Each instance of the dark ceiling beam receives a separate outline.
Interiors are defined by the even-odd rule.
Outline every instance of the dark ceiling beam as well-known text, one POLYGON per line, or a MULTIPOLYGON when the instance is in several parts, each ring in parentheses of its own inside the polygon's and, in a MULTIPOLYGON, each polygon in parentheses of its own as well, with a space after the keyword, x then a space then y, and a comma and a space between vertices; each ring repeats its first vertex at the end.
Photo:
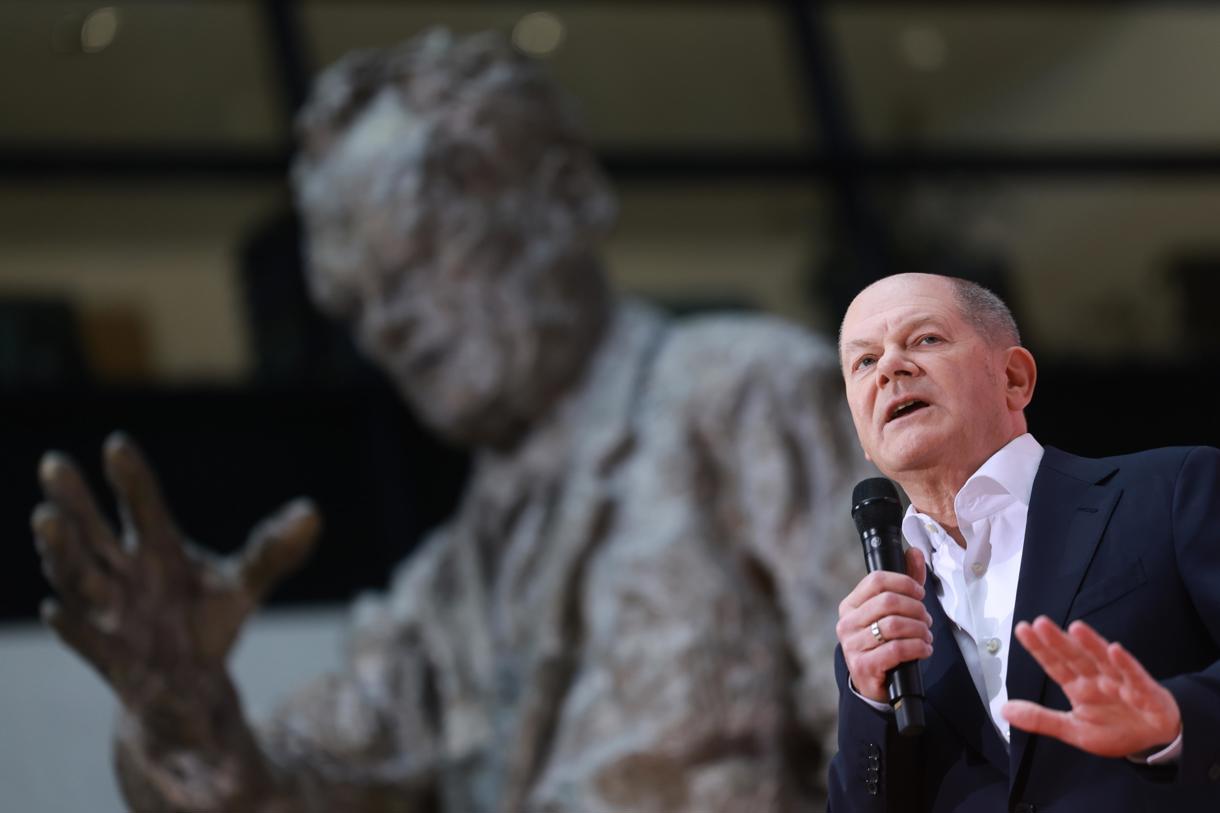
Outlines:
MULTIPOLYGON (((1091 149, 1083 147, 1058 149, 994 149, 986 146, 911 150, 873 149, 853 156, 851 173, 874 181, 917 176, 933 178, 961 175, 999 175, 1014 181, 1050 178, 1141 177, 1200 178, 1220 183, 1220 150, 1091 149)), ((238 181, 284 179, 290 165, 287 150, 201 147, 176 149, 161 147, 117 149, 0 145, 0 180, 169 180, 189 179, 238 181)), ((696 181, 748 180, 787 181, 827 181, 843 173, 842 159, 792 150, 752 148, 748 149, 638 150, 602 150, 602 161, 611 175, 621 180, 696 181)))
POLYGON ((268 45, 267 52, 271 56, 275 73, 279 81, 282 114, 288 126, 285 131, 291 133, 296 113, 304 103, 308 93, 312 72, 312 62, 309 55, 297 0, 263 0, 260 4, 268 45))
POLYGON ((818 138, 816 148, 825 165, 823 176, 832 199, 832 209, 838 222, 836 232, 842 236, 855 263, 856 290, 891 272, 890 243, 887 226, 874 207, 862 175, 862 146, 854 128, 853 117, 837 55, 837 40, 829 29, 827 4, 816 0, 783 0, 790 19, 789 25, 806 90, 809 111, 818 138))
MULTIPOLYGON (((848 9, 859 6, 890 6, 896 11, 908 11, 916 13, 928 7, 967 7, 977 10, 1045 7, 1066 8, 1092 7, 1101 10, 1141 7, 1159 7, 1169 9, 1183 7, 1215 7, 1215 0, 1092 0, 828 0, 826 4, 830 9, 848 9)), ((680 7, 684 6, 714 9, 718 6, 731 8, 756 6, 759 0, 614 0, 614 4, 622 6, 680 7)), ((350 0, 309 0, 311 5, 348 6, 354 5, 375 6, 402 6, 411 4, 413 0, 359 0, 358 4, 350 0)), ((555 11, 587 4, 587 0, 552 0, 548 7, 555 11)), ((493 0, 448 0, 449 5, 495 7, 493 0)), ((125 0, 126 5, 148 5, 163 4, 166 0, 125 0)), ((246 3, 250 0, 192 0, 197 3, 225 4, 246 3)))
POLYGON ((286 177, 289 165, 287 149, 271 149, 195 147, 177 149, 156 145, 145 147, 119 148, 81 148, 63 147, 51 149, 21 146, 0 147, 0 178, 7 180, 125 181, 198 179, 203 180, 244 181, 286 177))

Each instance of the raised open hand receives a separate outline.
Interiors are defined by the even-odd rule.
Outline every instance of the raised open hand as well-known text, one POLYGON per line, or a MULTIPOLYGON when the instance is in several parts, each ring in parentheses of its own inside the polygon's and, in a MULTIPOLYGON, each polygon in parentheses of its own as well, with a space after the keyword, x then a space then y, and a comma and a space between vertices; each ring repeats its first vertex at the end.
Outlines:
POLYGON ((105 518, 76 466, 64 455, 50 451, 40 463, 39 476, 46 500, 33 511, 32 525, 43 568, 60 599, 45 602, 41 614, 64 641, 86 659, 114 689, 126 707, 138 716, 165 717, 171 728, 188 724, 189 708, 209 684, 225 674, 224 662, 245 620, 266 593, 281 577, 305 560, 319 531, 319 517, 308 500, 296 500, 256 526, 242 552, 223 559, 191 546, 176 525, 160 493, 156 478, 131 439, 116 433, 107 440, 104 451, 105 471, 118 499, 123 527, 118 535, 105 518))
POLYGON ((1014 629, 1018 639, 1062 690, 1072 705, 1071 711, 1051 710, 1029 701, 1017 700, 1006 702, 1002 713, 1013 726, 1035 733, 1054 737, 1087 752, 1106 757, 1130 756, 1170 744, 1181 732, 1181 714, 1173 695, 1154 680, 1138 661, 1118 643, 1109 643, 1081 620, 1073 622, 1066 633, 1043 615, 1030 624, 1022 621, 1014 629))

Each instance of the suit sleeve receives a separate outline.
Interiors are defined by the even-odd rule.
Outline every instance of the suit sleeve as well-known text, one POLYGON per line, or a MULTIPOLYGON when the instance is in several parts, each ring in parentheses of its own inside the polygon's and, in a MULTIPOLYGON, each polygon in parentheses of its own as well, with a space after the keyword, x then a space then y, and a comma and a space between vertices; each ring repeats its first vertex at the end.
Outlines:
POLYGON ((849 687, 847 668, 840 648, 835 649, 835 672, 839 689, 838 752, 831 761, 828 780, 829 804, 830 813, 878 813, 916 810, 912 800, 922 799, 922 761, 917 740, 899 736, 893 714, 876 710, 855 695, 849 687))
MULTIPOLYGON (((1213 644, 1212 657, 1220 656, 1220 450, 1200 446, 1188 453, 1175 484, 1173 508, 1173 536, 1180 574, 1201 621, 1209 630, 1213 644)), ((1183 748, 1176 778, 1182 783, 1220 785, 1220 659, 1198 672, 1178 676, 1163 682, 1178 702, 1183 720, 1183 748)))

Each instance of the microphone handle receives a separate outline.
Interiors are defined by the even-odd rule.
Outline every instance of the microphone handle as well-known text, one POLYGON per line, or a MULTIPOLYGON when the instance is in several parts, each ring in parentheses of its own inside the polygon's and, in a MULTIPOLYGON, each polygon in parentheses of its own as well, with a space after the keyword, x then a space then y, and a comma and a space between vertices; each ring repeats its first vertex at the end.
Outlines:
MULTIPOLYGON (((915 736, 921 734, 925 726, 923 699, 924 692, 918 662, 907 661, 887 671, 886 685, 891 705, 894 709, 899 733, 904 736, 915 736)), ((881 570, 906 574, 906 562, 898 534, 892 529, 874 529, 869 530, 862 539, 868 573, 881 570)))
POLYGON ((906 574, 906 563, 900 540, 893 538, 884 538, 890 535, 878 529, 872 529, 863 541, 867 569, 869 573, 879 570, 906 574))

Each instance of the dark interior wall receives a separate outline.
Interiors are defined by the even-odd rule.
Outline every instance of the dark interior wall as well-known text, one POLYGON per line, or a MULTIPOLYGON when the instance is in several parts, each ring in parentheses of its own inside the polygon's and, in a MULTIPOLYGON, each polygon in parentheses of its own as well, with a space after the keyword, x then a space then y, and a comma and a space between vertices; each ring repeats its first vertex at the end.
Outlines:
POLYGON ((139 442, 161 477, 164 492, 186 535, 213 550, 227 552, 241 546, 255 522, 288 500, 305 494, 317 502, 324 518, 323 538, 310 561, 271 597, 272 603, 346 600, 358 589, 383 587, 394 566, 418 541, 423 533, 450 512, 464 475, 465 457, 422 431, 387 387, 372 383, 340 388, 313 387, 24 391, 0 393, 0 537, 0 619, 31 619, 49 588, 41 577, 27 521, 40 496, 35 469, 47 449, 64 451, 80 464, 114 519, 114 499, 101 474, 100 453, 106 434, 120 427, 139 442))

